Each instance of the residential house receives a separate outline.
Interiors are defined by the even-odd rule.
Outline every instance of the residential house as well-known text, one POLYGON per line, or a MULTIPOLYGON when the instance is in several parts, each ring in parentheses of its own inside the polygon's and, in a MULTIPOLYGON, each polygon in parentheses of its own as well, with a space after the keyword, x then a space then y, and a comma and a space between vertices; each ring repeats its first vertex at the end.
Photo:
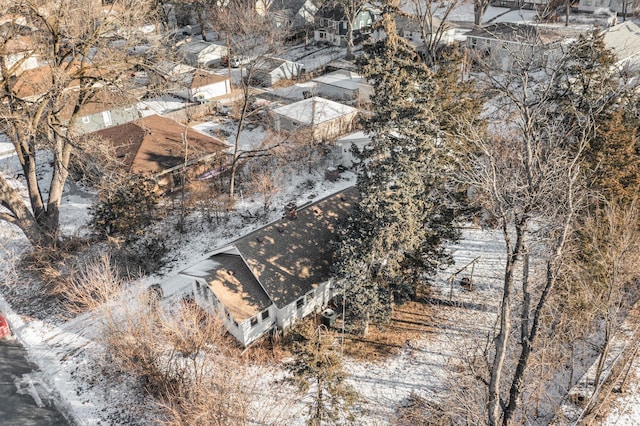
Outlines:
POLYGON ((333 72, 325 74, 314 79, 312 81, 316 83, 316 93, 322 97, 346 102, 359 101, 368 102, 373 92, 373 86, 362 77, 355 72, 344 70, 338 70, 333 72))
POLYGON ((286 131, 308 129, 311 138, 316 142, 331 140, 352 131, 356 123, 358 109, 316 96, 271 110, 275 131, 286 131))
MULTIPOLYGON (((106 128, 123 124, 139 119, 142 116, 136 107, 136 100, 130 98, 126 95, 118 91, 105 89, 97 92, 93 98, 83 104, 80 109, 76 114, 74 121, 73 126, 68 126, 77 134, 82 134, 94 132, 106 128)), ((67 93, 69 101, 61 112, 60 117, 63 119, 70 120, 76 103, 79 92, 75 91, 71 91, 67 93)))
POLYGON ((190 178, 204 177, 212 177, 222 172, 226 166, 226 151, 229 147, 218 139, 176 122, 168 118, 156 115, 152 115, 128 123, 91 133, 88 137, 110 143, 116 155, 132 175, 149 175, 155 177, 158 183, 158 191, 162 193, 170 192, 176 187, 181 185, 183 172, 186 168, 190 178))
POLYGON ((553 30, 542 29, 534 25, 510 23, 496 23, 472 30, 466 34, 466 47, 472 52, 474 60, 488 66, 503 70, 509 70, 514 63, 514 59, 532 61, 540 66, 544 66, 548 61, 553 59, 559 50, 563 36, 553 30))
MULTIPOLYGON (((456 29, 448 22, 443 23, 440 19, 433 17, 430 23, 426 22, 426 40, 423 36, 422 26, 418 18, 414 15, 405 14, 396 16, 395 18, 397 34, 402 37, 419 52, 423 52, 425 48, 430 42, 430 37, 439 37, 437 45, 448 45, 453 44, 456 40, 456 29), (429 24, 434 27, 430 28, 429 24)), ((381 40, 386 37, 383 28, 373 30, 372 37, 375 40, 381 40)))
POLYGON ((493 6, 500 7, 504 7, 512 9, 521 9, 538 10, 547 8, 550 4, 550 0, 491 0, 490 3, 493 6))
POLYGON ((321 1, 316 0, 272 0, 269 5, 269 15, 273 21, 276 28, 287 28, 294 31, 313 27, 315 17, 321 1))
MULTIPOLYGON (((618 15, 624 15, 629 16, 638 14, 640 11, 640 0, 579 0, 578 7, 578 11, 583 12, 599 13, 618 15)), ((615 25, 615 22, 610 22, 614 25, 615 25)))
POLYGON ((252 74, 252 79, 255 84, 260 84, 266 87, 269 87, 282 80, 294 79, 304 73, 304 64, 293 62, 279 58, 262 56, 257 59, 253 65, 252 74))
POLYGON ((207 70, 195 68, 188 65, 169 62, 165 62, 157 65, 155 72, 148 73, 149 77, 149 82, 152 87, 164 88, 166 92, 192 102, 200 102, 227 95, 231 93, 231 82, 229 77, 214 73, 207 70), (173 83, 166 87, 168 82, 173 83))
MULTIPOLYGON (((4 65, 7 69, 9 74, 17 76, 24 70, 36 68, 39 66, 38 59, 38 54, 34 51, 35 41, 33 37, 34 33, 34 29, 25 25, 25 21, 24 17, 9 16, 3 15, 0 19, 0 55, 5 61, 4 65)), ((1 81, 3 76, 0 76, 1 81)))
MULTIPOLYGON (((315 18, 314 40, 317 42, 323 42, 338 46, 346 46, 348 27, 348 19, 343 8, 335 3, 327 2, 317 11, 315 18)), ((353 27, 354 37, 367 32, 370 32, 378 14, 376 10, 365 4, 352 22, 353 27)))
POLYGON ((636 71, 640 70, 640 27, 631 21, 625 21, 625 22, 611 27, 604 30, 604 43, 606 48, 611 50, 616 55, 617 59, 616 67, 620 69, 634 70, 636 71))
POLYGON ((213 312, 222 314, 228 331, 245 347, 249 345, 271 330, 287 330, 298 320, 314 313, 319 313, 338 292, 331 277, 330 270, 333 252, 331 242, 334 238, 338 221, 351 213, 353 203, 357 200, 357 190, 353 187, 300 208, 289 206, 284 218, 276 221, 208 254, 206 259, 182 271, 173 281, 191 282, 196 302, 203 307, 213 312))
POLYGON ((203 68, 218 65, 221 61, 223 56, 227 55, 227 48, 225 45, 216 43, 196 40, 187 42, 178 47, 178 53, 187 65, 198 68, 203 68))

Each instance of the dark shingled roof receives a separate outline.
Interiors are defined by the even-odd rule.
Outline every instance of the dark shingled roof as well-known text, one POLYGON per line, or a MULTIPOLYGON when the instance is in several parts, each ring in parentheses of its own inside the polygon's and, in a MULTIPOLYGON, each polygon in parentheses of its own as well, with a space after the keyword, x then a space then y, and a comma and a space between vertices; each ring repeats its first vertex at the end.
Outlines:
POLYGON ((352 187, 298 210, 296 219, 283 218, 236 241, 235 245, 266 292, 279 309, 288 305, 330 278, 330 268, 333 252, 330 244, 334 237, 338 220, 348 216, 357 197, 357 190, 352 187))

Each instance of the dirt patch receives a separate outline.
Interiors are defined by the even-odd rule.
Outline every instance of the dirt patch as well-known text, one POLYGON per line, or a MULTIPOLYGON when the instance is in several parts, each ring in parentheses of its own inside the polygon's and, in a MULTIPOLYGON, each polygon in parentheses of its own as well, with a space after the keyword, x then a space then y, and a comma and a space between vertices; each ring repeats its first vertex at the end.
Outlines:
MULTIPOLYGON (((380 360, 397 354, 401 348, 416 346, 418 341, 438 332, 440 317, 437 313, 438 307, 428 303, 419 301, 411 301, 395 308, 390 323, 381 327, 377 326, 371 327, 366 337, 358 336, 346 333, 344 337, 344 354, 359 360, 380 360)), ((341 330, 342 326, 341 321, 337 321, 336 325, 333 329, 340 342, 342 338, 341 330)))

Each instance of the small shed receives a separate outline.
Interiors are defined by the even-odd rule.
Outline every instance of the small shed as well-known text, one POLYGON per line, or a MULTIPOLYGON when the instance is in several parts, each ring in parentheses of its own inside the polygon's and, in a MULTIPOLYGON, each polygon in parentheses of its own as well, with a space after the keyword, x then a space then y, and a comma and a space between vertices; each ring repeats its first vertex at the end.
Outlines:
POLYGON ((178 52, 186 64, 190 65, 197 68, 203 68, 219 64, 221 61, 223 56, 227 55, 227 47, 224 45, 210 42, 200 41, 192 41, 183 44, 178 48, 178 52))
POLYGON ((368 102, 373 92, 373 87, 362 77, 354 72, 346 70, 339 70, 320 76, 312 80, 317 84, 317 93, 326 98, 342 101, 363 101, 368 102))
POLYGON ((281 80, 294 79, 301 75, 304 71, 304 64, 293 62, 279 58, 263 56, 259 58, 253 66, 253 71, 252 79, 256 83, 269 87, 281 80))
POLYGON ((355 146, 358 150, 362 151, 366 146, 371 144, 371 138, 362 131, 357 131, 336 140, 336 146, 339 151, 339 155, 338 160, 343 167, 351 168, 359 162, 352 152, 352 147, 355 146))
POLYGON ((306 99, 287 105, 272 110, 275 131, 289 131, 304 128, 310 129, 312 137, 315 141, 321 141, 333 139, 351 131, 355 125, 358 109, 320 97, 315 96, 311 98, 306 99))

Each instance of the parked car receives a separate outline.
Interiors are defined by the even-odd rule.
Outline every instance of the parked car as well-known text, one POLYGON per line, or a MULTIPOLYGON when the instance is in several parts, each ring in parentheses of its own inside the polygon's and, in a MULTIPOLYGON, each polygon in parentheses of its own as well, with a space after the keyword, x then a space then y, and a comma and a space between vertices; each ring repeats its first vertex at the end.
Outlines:
POLYGON ((248 59, 242 56, 240 56, 232 55, 230 61, 228 56, 224 56, 221 61, 221 65, 227 67, 225 66, 231 65, 232 68, 237 68, 248 63, 248 59))
POLYGON ((0 340, 4 339, 11 336, 12 334, 10 327, 6 318, 3 313, 0 312, 0 340))

